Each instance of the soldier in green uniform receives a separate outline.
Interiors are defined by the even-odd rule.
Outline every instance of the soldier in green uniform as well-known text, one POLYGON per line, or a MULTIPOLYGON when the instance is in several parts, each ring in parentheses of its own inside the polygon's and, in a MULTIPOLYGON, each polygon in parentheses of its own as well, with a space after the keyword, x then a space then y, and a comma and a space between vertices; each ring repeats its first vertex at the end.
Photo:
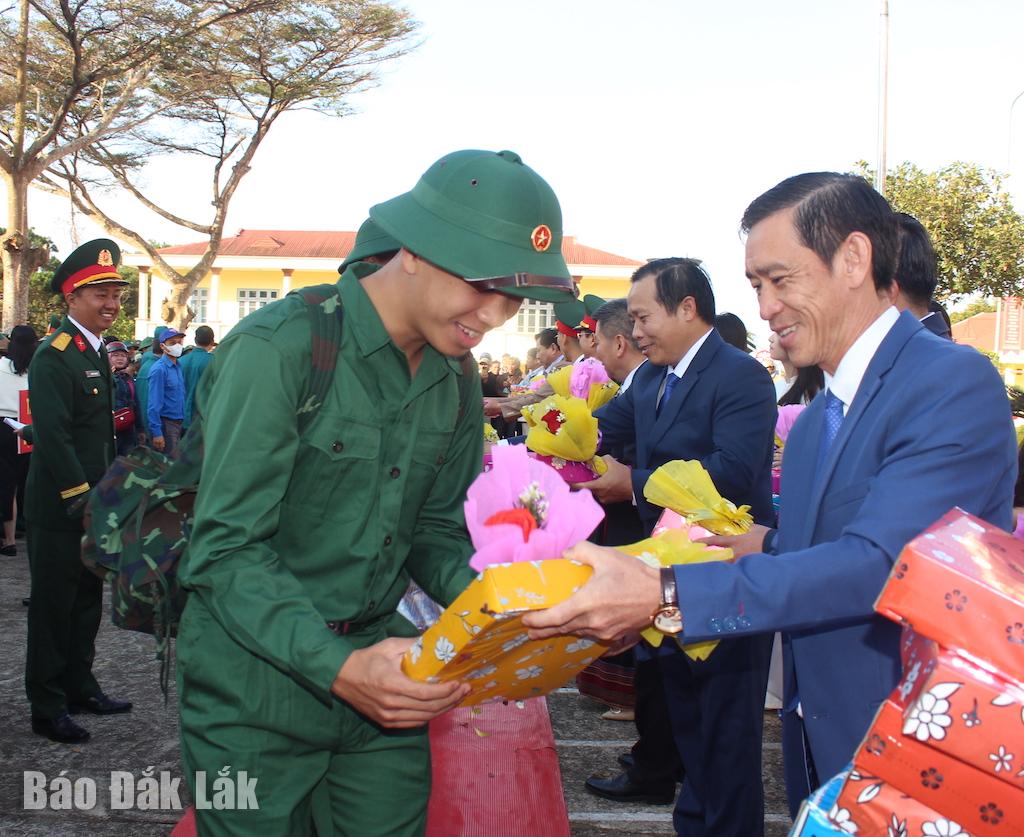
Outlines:
POLYGON ((482 419, 480 381, 457 360, 515 313, 525 296, 553 301, 572 296, 572 281, 561 254, 561 210, 551 187, 512 152, 460 151, 436 161, 411 191, 370 209, 371 219, 401 247, 380 269, 362 262, 349 267, 337 283, 343 314, 342 341, 331 388, 302 436, 296 428, 311 364, 309 319, 302 300, 290 296, 245 318, 222 342, 198 394, 205 439, 204 472, 195 507, 195 527, 180 576, 190 592, 177 643, 183 762, 196 800, 219 774, 238 784, 244 770, 259 810, 196 808, 199 834, 298 835, 310 832, 310 796, 318 785, 337 834, 397 836, 423 833, 430 779, 427 721, 459 703, 469 689, 466 685, 413 682, 400 671, 413 629, 395 610, 411 578, 439 602, 450 603, 474 576, 466 564, 472 552, 461 511, 467 488, 482 466, 482 419))
POLYGON ((69 311, 57 330, 42 342, 29 368, 29 387, 33 421, 31 432, 34 449, 26 486, 26 521, 31 580, 26 667, 26 690, 31 707, 33 731, 59 742, 79 742, 89 738, 88 731, 74 722, 68 714, 83 711, 100 714, 128 711, 132 704, 106 697, 93 676, 94 642, 101 616, 102 582, 81 563, 82 513, 89 490, 103 475, 114 457, 113 386, 109 361, 100 336, 112 324, 120 309, 122 290, 128 283, 116 272, 121 253, 115 242, 102 238, 82 245, 64 261, 52 279, 52 290, 64 297, 69 311))

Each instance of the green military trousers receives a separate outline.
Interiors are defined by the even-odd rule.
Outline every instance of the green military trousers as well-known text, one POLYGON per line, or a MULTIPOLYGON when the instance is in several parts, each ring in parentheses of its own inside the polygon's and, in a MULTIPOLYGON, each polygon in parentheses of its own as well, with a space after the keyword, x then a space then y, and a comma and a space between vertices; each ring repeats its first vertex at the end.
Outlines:
POLYGON ((30 521, 27 530, 31 583, 25 677, 26 690, 33 718, 50 719, 68 708, 68 701, 76 701, 99 695, 101 690, 92 674, 96 638, 102 613, 102 580, 85 567, 81 560, 81 532, 52 529, 30 521))
MULTIPOLYGON (((327 702, 231 639, 194 594, 189 600, 176 644, 183 766, 195 803, 198 835, 290 836, 311 834, 311 799, 316 789, 317 821, 323 833, 329 817, 334 837, 399 837, 424 833, 430 785, 429 745, 426 728, 385 731, 336 698, 327 702), (217 807, 233 800, 216 792, 218 775, 226 779, 221 788, 235 782, 234 803, 242 797, 237 788, 247 782, 246 809, 217 807)), ((383 632, 374 636, 349 635, 353 642, 366 646, 385 638, 383 632)))

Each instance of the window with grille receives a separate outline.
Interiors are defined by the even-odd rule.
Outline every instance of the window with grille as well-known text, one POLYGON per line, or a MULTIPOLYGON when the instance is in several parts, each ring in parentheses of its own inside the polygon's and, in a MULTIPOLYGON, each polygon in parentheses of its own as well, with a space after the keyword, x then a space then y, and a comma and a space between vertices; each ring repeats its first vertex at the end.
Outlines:
POLYGON ((193 322, 200 323, 204 323, 208 321, 208 289, 202 288, 196 288, 193 292, 188 301, 188 305, 194 313, 193 322))
POLYGON ((554 307, 552 303, 543 302, 535 300, 524 300, 518 312, 516 329, 518 333, 532 336, 543 329, 555 326, 554 307))
POLYGON ((237 296, 239 308, 239 320, 258 309, 263 307, 278 298, 278 290, 252 289, 238 289, 237 296))

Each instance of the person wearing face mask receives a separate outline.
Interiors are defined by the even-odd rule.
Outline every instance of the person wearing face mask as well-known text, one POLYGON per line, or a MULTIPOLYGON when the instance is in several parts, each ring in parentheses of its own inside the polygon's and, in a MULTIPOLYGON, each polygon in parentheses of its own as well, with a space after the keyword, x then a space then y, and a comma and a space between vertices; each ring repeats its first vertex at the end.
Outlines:
POLYGON ((183 348, 184 333, 170 327, 160 335, 161 356, 151 367, 148 374, 148 396, 146 416, 147 429, 152 441, 152 447, 171 458, 176 458, 183 425, 186 394, 184 379, 179 363, 183 348))
POLYGON ((128 370, 129 363, 128 350, 123 342, 114 340, 107 344, 107 352, 115 388, 114 399, 114 412, 117 455, 124 455, 135 446, 144 443, 145 434, 142 428, 142 415, 135 382, 128 370))

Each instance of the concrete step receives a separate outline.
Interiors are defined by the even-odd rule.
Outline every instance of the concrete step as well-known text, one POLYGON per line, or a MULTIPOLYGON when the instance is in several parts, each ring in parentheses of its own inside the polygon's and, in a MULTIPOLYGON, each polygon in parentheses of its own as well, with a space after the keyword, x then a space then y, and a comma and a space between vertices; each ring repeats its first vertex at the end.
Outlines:
MULTIPOLYGON (((592 774, 616 775, 620 769, 616 761, 618 754, 627 751, 636 738, 634 723, 604 720, 599 717, 606 707, 579 694, 576 689, 568 687, 548 696, 548 704, 559 758, 564 793, 573 835, 580 837, 615 834, 630 835, 673 835, 672 806, 618 803, 592 795, 585 790, 584 781, 592 774)), ((783 837, 788 834, 790 823, 784 789, 780 736, 781 726, 777 712, 766 712, 762 756, 765 799, 765 837, 783 837)))

